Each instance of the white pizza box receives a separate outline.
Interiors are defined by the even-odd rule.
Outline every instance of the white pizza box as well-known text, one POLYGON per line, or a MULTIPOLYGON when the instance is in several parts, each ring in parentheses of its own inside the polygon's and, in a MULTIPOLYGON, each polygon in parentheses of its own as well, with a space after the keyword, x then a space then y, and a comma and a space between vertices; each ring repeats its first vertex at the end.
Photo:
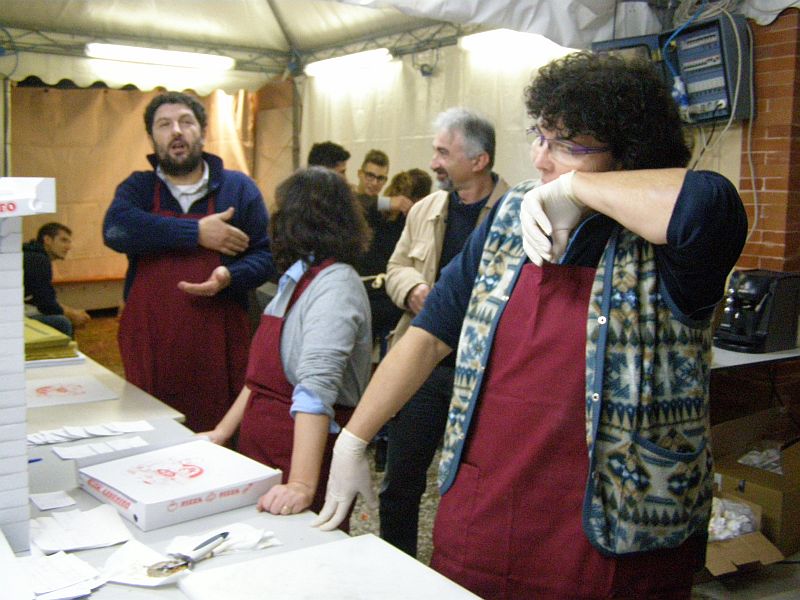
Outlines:
POLYGON ((206 440, 193 441, 79 468, 78 475, 81 487, 95 497, 116 507, 120 514, 146 531, 256 503, 259 497, 281 481, 282 471, 267 466, 229 449, 206 440))

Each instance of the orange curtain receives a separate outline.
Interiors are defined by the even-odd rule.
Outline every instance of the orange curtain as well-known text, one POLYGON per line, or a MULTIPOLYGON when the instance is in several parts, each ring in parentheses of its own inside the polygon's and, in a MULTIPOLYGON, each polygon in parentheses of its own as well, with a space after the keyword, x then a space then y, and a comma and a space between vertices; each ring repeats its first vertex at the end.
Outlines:
MULTIPOLYGON (((146 104, 159 92, 142 92, 134 90, 29 88, 13 87, 11 94, 11 120, 10 151, 11 175, 18 177, 52 177, 56 179, 57 213, 23 218, 23 240, 34 238, 39 226, 50 221, 60 221, 73 230, 73 246, 67 260, 54 263, 54 281, 85 281, 122 278, 127 266, 125 257, 105 247, 102 240, 102 220, 118 184, 134 170, 147 170, 151 168, 145 157, 152 149, 144 128, 143 115, 146 104)), ((253 173, 255 94, 243 91, 233 94, 217 91, 202 99, 208 114, 208 126, 205 149, 222 157, 227 168, 253 173)))

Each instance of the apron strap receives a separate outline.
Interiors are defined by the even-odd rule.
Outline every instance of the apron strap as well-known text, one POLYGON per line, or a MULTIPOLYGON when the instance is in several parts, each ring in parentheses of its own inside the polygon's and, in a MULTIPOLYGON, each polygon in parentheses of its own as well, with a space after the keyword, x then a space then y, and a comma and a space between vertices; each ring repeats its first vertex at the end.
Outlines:
POLYGON ((288 314, 288 312, 297 299, 301 296, 304 291, 319 272, 330 266, 335 262, 333 258, 327 258, 319 264, 311 267, 305 272, 298 282, 289 301, 284 314, 288 314))
MULTIPOLYGON (((158 177, 156 177, 153 199, 153 207, 151 212, 156 213, 161 213, 161 200, 162 180, 158 177)), ((216 192, 208 196, 206 216, 216 213, 215 198, 216 200, 216 192)))

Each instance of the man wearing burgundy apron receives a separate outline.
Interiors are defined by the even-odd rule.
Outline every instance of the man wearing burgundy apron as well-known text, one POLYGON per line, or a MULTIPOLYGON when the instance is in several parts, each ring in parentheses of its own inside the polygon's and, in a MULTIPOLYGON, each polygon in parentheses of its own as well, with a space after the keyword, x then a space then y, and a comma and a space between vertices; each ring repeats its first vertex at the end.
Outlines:
POLYGON ((366 441, 408 398, 441 357, 458 348, 454 386, 440 468, 441 501, 434 526, 432 567, 485 599, 689 599, 693 573, 703 566, 713 478, 709 443, 708 386, 711 336, 710 317, 745 241, 748 220, 734 186, 720 174, 683 169, 690 157, 675 104, 650 63, 627 63, 617 58, 577 52, 543 67, 526 92, 526 109, 533 120, 531 158, 542 179, 514 186, 446 268, 408 332, 378 368, 355 413, 337 440, 320 526, 330 529, 356 493, 370 494, 363 473, 370 469, 362 457, 366 441))
POLYGON ((247 292, 275 275, 267 234, 268 218, 263 198, 254 182, 243 173, 225 169, 220 157, 203 152, 206 123, 206 112, 198 100, 185 94, 171 92, 154 97, 144 113, 145 126, 155 152, 147 158, 155 169, 133 173, 119 185, 103 222, 104 241, 111 249, 127 254, 129 264, 124 287, 125 304, 120 321, 118 338, 126 379, 183 413, 188 427, 199 432, 213 427, 228 409, 244 383, 250 332, 247 310, 247 292))

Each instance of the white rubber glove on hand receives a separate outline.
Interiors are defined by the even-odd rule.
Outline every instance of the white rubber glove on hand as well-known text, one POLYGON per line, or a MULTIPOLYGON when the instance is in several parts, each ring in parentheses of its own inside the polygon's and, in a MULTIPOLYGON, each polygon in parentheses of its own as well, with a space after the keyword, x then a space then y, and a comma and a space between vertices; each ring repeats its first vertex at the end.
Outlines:
POLYGON ((366 455, 367 442, 358 438, 343 427, 334 446, 324 505, 318 517, 310 524, 326 532, 337 528, 346 517, 356 495, 361 493, 369 508, 377 508, 377 498, 372 487, 370 468, 366 455))
POLYGON ((580 222, 586 207, 575 197, 572 187, 572 180, 576 171, 571 171, 550 182, 534 188, 524 195, 520 211, 524 249, 531 261, 541 267, 543 261, 554 262, 558 260, 565 250, 571 230, 580 222))

